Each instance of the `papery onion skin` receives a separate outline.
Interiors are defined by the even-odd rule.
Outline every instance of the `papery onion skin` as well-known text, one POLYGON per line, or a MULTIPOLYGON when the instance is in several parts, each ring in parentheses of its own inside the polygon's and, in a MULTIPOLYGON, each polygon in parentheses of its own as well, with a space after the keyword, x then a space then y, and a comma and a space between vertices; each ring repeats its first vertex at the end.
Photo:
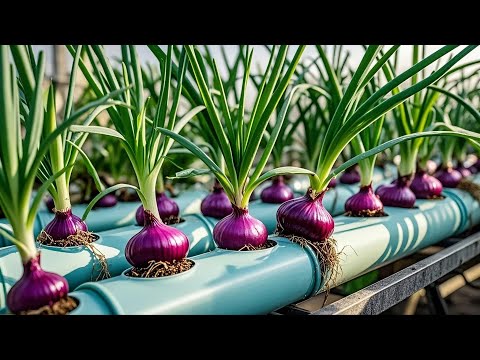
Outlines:
POLYGON ((7 296, 7 305, 10 311, 15 314, 25 311, 38 309, 44 306, 51 305, 68 295, 69 287, 65 278, 57 274, 45 271, 40 267, 40 254, 38 253, 36 257, 31 259, 23 265, 24 271, 22 276, 14 285, 10 290, 7 296))
POLYGON ((359 192, 352 196, 346 201, 345 206, 345 211, 351 216, 361 217, 362 216, 374 216, 383 215, 383 211, 384 207, 378 196, 374 194, 371 184, 365 186, 361 186, 359 192))
POLYGON ((297 236, 313 242, 321 242, 328 238, 333 234, 334 228, 334 220, 330 214, 323 205, 323 198, 326 192, 324 191, 313 197, 313 192, 310 187, 304 196, 290 200, 280 205, 277 211, 277 230, 279 235, 290 236, 297 236))
POLYGON ((354 184, 360 182, 361 178, 361 176, 356 167, 357 166, 352 166, 345 170, 345 172, 341 175, 339 179, 340 183, 345 184, 354 184))
POLYGON ((415 204, 416 197, 412 190, 408 187, 411 183, 412 175, 406 175, 398 178, 391 184, 381 186, 376 189, 375 194, 379 196, 380 200, 384 206, 400 207, 405 208, 413 208, 415 204))
POLYGON ((108 194, 103 197, 95 204, 94 208, 106 208, 115 206, 118 202, 118 201, 115 195, 111 194, 108 194))
POLYGON ((271 185, 263 189, 260 195, 262 202, 267 203, 280 204, 286 201, 290 200, 294 198, 294 194, 292 190, 284 181, 284 176, 279 176, 274 178, 271 185))
POLYGON ((229 199, 221 185, 216 180, 212 192, 207 195, 201 202, 201 211, 204 216, 212 217, 217 219, 221 219, 231 214, 233 210, 232 205, 229 199))
POLYGON ((233 212, 218 222, 213 229, 213 237, 216 244, 220 248, 231 250, 239 250, 246 246, 258 247, 266 243, 268 236, 268 232, 265 225, 260 221, 249 214, 247 209, 238 208, 237 206, 233 205, 233 212))
POLYGON ((180 260, 186 257, 189 249, 189 242, 187 236, 177 229, 173 227, 164 224, 157 219, 149 210, 144 212, 145 218, 145 224, 140 232, 133 236, 126 245, 125 254, 127 261, 134 267, 140 268, 148 266, 149 261, 156 261, 171 262, 174 260, 180 260))
POLYGON ((420 169, 416 172, 415 176, 410 185, 410 188, 418 199, 434 199, 440 197, 443 189, 442 183, 438 179, 426 173, 426 171, 420 169))
POLYGON ((435 174, 435 177, 442 183, 443 187, 448 188, 456 188, 462 179, 463 178, 461 173, 456 170, 452 168, 443 168, 435 174))
POLYGON ((77 216, 73 214, 71 208, 66 210, 56 210, 54 218, 44 229, 44 232, 55 240, 63 240, 67 239, 70 235, 76 235, 80 231, 88 231, 88 228, 86 224, 82 219, 77 216))
MULTIPOLYGON (((173 200, 167 197, 164 192, 160 192, 162 193, 157 194, 156 201, 158 210, 161 220, 165 222, 169 222, 173 218, 179 218, 179 208, 177 203, 173 200)), ((143 226, 144 224, 144 214, 143 205, 140 205, 136 212, 136 220, 138 225, 143 226)))

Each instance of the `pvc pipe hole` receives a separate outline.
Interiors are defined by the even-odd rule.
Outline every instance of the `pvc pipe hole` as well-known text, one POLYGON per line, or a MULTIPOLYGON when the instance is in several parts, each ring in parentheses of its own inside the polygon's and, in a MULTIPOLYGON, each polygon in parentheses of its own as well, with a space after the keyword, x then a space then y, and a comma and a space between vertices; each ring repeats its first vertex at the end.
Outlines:
POLYGON ((144 278, 142 277, 136 277, 128 275, 128 274, 133 267, 127 268, 129 269, 124 270, 120 276, 125 277, 132 280, 146 281, 150 280, 157 281, 166 279, 170 279, 176 277, 178 277, 183 275, 192 273, 192 270, 196 268, 196 262, 189 258, 186 258, 192 263, 192 267, 189 269, 180 273, 159 277, 144 278))
MULTIPOLYGON (((73 250, 78 250, 76 251, 82 250, 84 249, 86 245, 70 246, 66 247, 49 245, 42 245, 40 242, 36 241, 37 244, 40 249, 44 248, 51 249, 73 250)), ((97 233, 92 233, 92 236, 96 239, 89 244, 94 244, 100 239, 100 235, 96 234, 97 233)))
POLYGON ((221 248, 216 248, 219 250, 227 252, 231 252, 248 254, 255 253, 271 251, 277 248, 279 246, 278 245, 277 241, 270 239, 266 240, 269 241, 271 243, 273 243, 273 245, 268 247, 269 248, 262 249, 248 250, 250 249, 240 250, 233 250, 221 248))

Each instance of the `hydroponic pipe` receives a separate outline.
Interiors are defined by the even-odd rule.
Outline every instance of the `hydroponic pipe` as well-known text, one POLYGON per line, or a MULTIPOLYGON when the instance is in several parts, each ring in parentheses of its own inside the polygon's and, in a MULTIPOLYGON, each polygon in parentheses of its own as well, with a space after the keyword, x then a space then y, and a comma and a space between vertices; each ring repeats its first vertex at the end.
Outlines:
POLYGON ((195 264, 192 269, 184 273, 160 279, 132 279, 123 274, 112 281, 104 281, 100 283, 88 283, 81 286, 70 295, 79 300, 79 307, 71 314, 263 314, 297 300, 305 298, 313 294, 320 284, 316 282, 319 274, 319 268, 312 252, 303 249, 298 245, 280 238, 276 247, 264 250, 245 252, 217 249, 212 252, 194 257, 195 264), (162 289, 168 289, 169 296, 161 295, 162 289), (145 293, 155 297, 154 299, 144 299, 145 293))

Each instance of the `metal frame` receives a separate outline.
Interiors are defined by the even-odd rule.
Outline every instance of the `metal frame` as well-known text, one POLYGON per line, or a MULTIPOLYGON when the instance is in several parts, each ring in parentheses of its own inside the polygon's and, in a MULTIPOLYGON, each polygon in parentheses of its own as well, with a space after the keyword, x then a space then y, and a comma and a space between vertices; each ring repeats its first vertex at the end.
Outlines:
POLYGON ((463 239, 454 238, 448 239, 448 244, 452 244, 444 249, 398 272, 318 310, 311 312, 292 305, 282 309, 274 314, 297 315, 372 315, 379 314, 392 307, 425 287, 425 289, 429 305, 435 314, 447 314, 447 308, 444 300, 439 293, 437 280, 446 275, 480 254, 480 231, 463 239))

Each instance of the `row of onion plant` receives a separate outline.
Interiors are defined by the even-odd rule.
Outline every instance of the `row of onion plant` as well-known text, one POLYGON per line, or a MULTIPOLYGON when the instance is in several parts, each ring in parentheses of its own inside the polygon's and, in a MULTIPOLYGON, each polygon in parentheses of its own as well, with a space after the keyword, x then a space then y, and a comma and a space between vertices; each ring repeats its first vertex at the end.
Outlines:
MULTIPOLYGON (((127 273, 131 276, 141 277, 150 276, 156 277, 188 270, 194 263, 186 258, 189 248, 188 238, 179 230, 164 223, 158 209, 156 191, 159 176, 166 158, 173 144, 173 140, 162 135, 156 128, 164 127, 176 135, 191 118, 204 109, 201 105, 186 112, 182 117, 178 116, 183 80, 187 65, 187 57, 183 50, 178 68, 176 70, 176 81, 172 81, 172 55, 173 47, 169 45, 165 61, 159 63, 162 83, 153 119, 148 118, 146 114, 150 98, 145 99, 142 74, 138 56, 134 46, 122 47, 122 76, 114 72, 112 66, 102 46, 88 46, 86 51, 92 69, 91 71, 81 59, 79 64, 82 71, 97 97, 102 97, 107 93, 127 86, 127 91, 121 96, 127 107, 110 108, 109 114, 115 129, 95 126, 73 126, 72 131, 84 133, 94 133, 115 137, 126 152, 136 175, 138 188, 125 184, 118 184, 103 191, 90 203, 85 212, 84 218, 94 202, 104 195, 125 186, 136 188, 143 206, 144 216, 143 228, 128 241, 125 251, 126 259, 134 267, 127 273), (165 267, 158 264, 168 265, 165 267)), ((68 47, 72 53, 76 53, 74 47, 68 47)))
MULTIPOLYGON (((88 172, 93 179, 97 188, 102 191, 104 187, 95 169, 82 148, 87 138, 87 134, 81 136, 72 134, 68 129, 64 129, 61 136, 56 138, 51 145, 48 152, 41 162, 38 177, 43 184, 54 174, 59 172, 66 167, 66 171, 55 180, 56 181, 47 188, 53 201, 53 211, 55 215, 52 221, 48 223, 39 235, 38 240, 41 244, 57 246, 75 246, 87 244, 93 242, 96 238, 92 233, 88 232, 87 224, 72 212, 72 207, 70 199, 70 182, 73 168, 79 154, 81 154, 88 172)), ((32 57, 28 56, 27 48, 20 46, 12 46, 12 53, 19 68, 19 76, 20 86, 24 91, 25 96, 22 100, 25 105, 21 107, 27 111, 32 108, 31 99, 31 91, 34 79, 32 75, 35 71, 36 65, 32 57)), ((47 111, 45 115, 42 137, 46 139, 57 127, 57 118, 56 93, 52 84, 48 90, 46 107, 47 111)), ((74 109, 74 94, 76 77, 81 46, 78 47, 78 54, 73 62, 63 117, 63 119, 69 119, 74 109)), ((98 107, 83 121, 83 125, 87 125, 103 111, 107 108, 121 103, 114 101, 108 104, 98 107)), ((96 101, 90 102, 84 106, 85 110, 104 102, 105 98, 96 101)), ((106 98, 117 95, 124 90, 120 89, 117 93, 106 94, 106 98)))
MULTIPOLYGON (((239 86, 241 89, 242 84, 237 84, 242 81, 241 70, 246 71, 242 63, 244 47, 239 45, 233 62, 231 65, 226 52, 225 46, 220 47, 222 62, 218 63, 212 56, 209 46, 203 46, 204 62, 201 57, 199 64, 203 74, 208 84, 215 84, 212 87, 215 96, 212 99, 219 108, 222 94, 217 89, 221 81, 225 98, 232 99, 236 105, 241 101, 239 86), (218 69, 221 65, 226 69, 226 73, 223 77, 218 69)), ((214 131, 208 123, 209 112, 204 112, 188 125, 191 127, 190 139, 195 139, 204 150, 219 166, 223 173, 225 171, 225 163, 219 142, 215 140, 214 131)), ((231 214, 233 211, 232 205, 220 182, 214 176, 213 185, 211 191, 201 202, 201 211, 203 215, 212 217, 217 219, 221 219, 231 214)), ((211 173, 208 169, 190 169, 176 173, 175 178, 186 178, 202 174, 211 173)), ((187 96, 192 106, 196 105, 203 104, 201 93, 195 88, 193 97, 187 92, 187 96)), ((188 81, 195 83, 193 68, 189 65, 188 72, 188 81)), ((200 54, 200 47, 194 50, 200 54)))
MULTIPOLYGON (((2 45, 0 49, 0 131, 5 135, 0 145, 0 204, 11 226, 12 233, 2 226, 0 233, 17 247, 23 266, 23 275, 9 291, 7 297, 7 305, 11 312, 19 314, 26 313, 67 313, 76 307, 75 301, 67 296, 69 290, 67 281, 59 275, 42 270, 40 263, 40 253, 37 249, 34 234, 35 217, 45 192, 50 189, 54 195, 60 193, 67 198, 69 192, 61 193, 54 183, 68 172, 74 164, 55 167, 55 172, 46 179, 43 167, 46 157, 56 156, 52 163, 60 162, 64 155, 58 144, 68 127, 82 118, 92 109, 95 114, 107 103, 108 95, 97 101, 75 111, 70 109, 60 125, 56 126, 54 119, 55 107, 52 88, 44 92, 43 87, 45 68, 45 60, 43 51, 35 58, 31 47, 10 47, 15 64, 9 62, 9 47, 2 45), (43 184, 33 193, 36 177, 43 179, 43 184)), ((56 185, 64 186, 65 179, 56 185)), ((57 196, 60 202, 65 199, 57 196)))
MULTIPOLYGON (((266 130, 263 135, 262 146, 266 147, 271 136, 275 134, 275 127, 279 116, 285 116, 285 120, 278 131, 277 138, 272 149, 271 157, 271 161, 273 168, 278 168, 291 158, 287 156, 295 151, 294 136, 302 121, 303 117, 299 116, 295 113, 296 105, 305 93, 299 91, 291 97, 287 93, 280 99, 277 109, 283 109, 286 105, 286 114, 277 111, 272 117, 272 121, 267 122, 266 130), (285 105, 288 100, 290 104, 285 105)), ((294 198, 294 194, 292 188, 286 183, 284 175, 280 175, 273 178, 271 184, 262 189, 260 196, 262 202, 267 203, 280 204, 294 198)), ((310 68, 316 63, 311 58, 308 64, 304 62, 299 64, 296 69, 294 77, 291 82, 291 86, 294 87, 305 82, 305 76, 310 68)), ((251 81, 258 92, 262 90, 261 77, 251 75, 251 81)), ((317 95, 319 91, 323 91, 317 85, 315 89, 305 89, 317 95)), ((284 66, 289 66, 289 61, 286 61, 284 66)), ((274 50, 267 46, 268 51, 274 50)))
POLYGON ((202 70, 203 56, 192 46, 187 46, 186 49, 198 88, 209 115, 205 119, 205 126, 208 126, 225 162, 225 170, 195 144, 186 138, 163 128, 158 130, 173 138, 201 159, 223 187, 233 207, 233 212, 217 223, 213 231, 214 240, 219 247, 233 250, 265 248, 271 245, 267 241, 268 234, 264 224, 250 215, 248 211, 250 196, 258 185, 273 177, 286 174, 314 174, 310 171, 290 166, 272 169, 262 174, 267 163, 284 121, 290 101, 296 90, 301 90, 304 85, 290 89, 288 98, 279 111, 274 128, 253 171, 255 156, 261 144, 264 132, 271 117, 288 88, 291 79, 305 47, 298 47, 288 65, 285 66, 289 46, 276 47, 272 49, 267 67, 261 75, 261 87, 257 92, 252 110, 246 114, 245 103, 247 96, 247 88, 254 51, 247 48, 245 67, 238 105, 231 106, 224 90, 224 84, 215 63, 213 88, 219 92, 219 102, 214 101, 208 79, 202 70))

